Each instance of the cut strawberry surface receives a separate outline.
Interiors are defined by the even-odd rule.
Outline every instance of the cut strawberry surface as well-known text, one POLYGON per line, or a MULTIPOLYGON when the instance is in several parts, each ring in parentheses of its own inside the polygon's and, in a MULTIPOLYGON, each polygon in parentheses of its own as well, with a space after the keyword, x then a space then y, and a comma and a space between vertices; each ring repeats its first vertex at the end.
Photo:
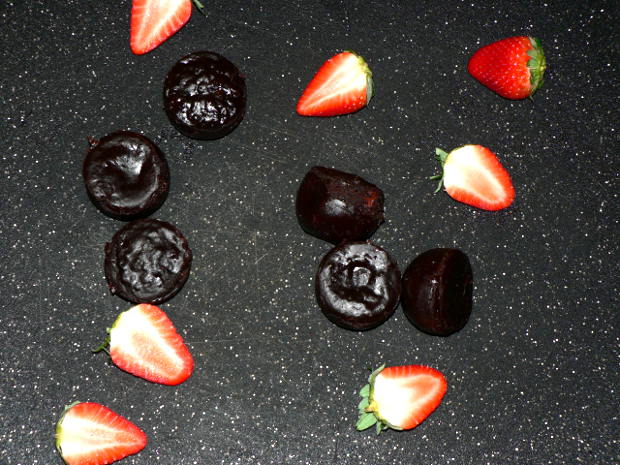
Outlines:
POLYGON ((544 73, 546 66, 546 59, 540 41, 536 38, 524 36, 517 36, 504 39, 485 46, 481 48, 473 54, 468 63, 468 71, 471 76, 487 87, 503 97, 510 99, 523 99, 532 95, 542 86, 544 73))
POLYGON ((389 428, 397 430, 406 430, 414 428, 427 418, 440 404, 447 390, 447 383, 444 376, 438 370, 422 365, 405 365, 407 366, 381 367, 370 374, 369 383, 359 392, 362 399, 359 405, 360 415, 357 425, 357 430, 363 430, 375 425, 377 433, 389 428))
MULTIPOLYGON (((144 54, 154 49, 173 35, 187 23, 192 13, 192 0, 133 0, 131 13, 130 44, 131 49, 134 54, 144 54)), ((199 1, 193 0, 199 9, 203 8, 199 1)))
POLYGON ((67 407, 57 425, 56 430, 56 446, 64 461, 69 465, 105 465, 141 451, 147 445, 147 438, 144 432, 131 422, 101 404, 89 402, 78 402, 67 407))
POLYGON ((440 149, 436 149, 437 156, 443 168, 443 174, 431 177, 440 181, 436 192, 443 186, 448 194, 456 200, 481 209, 490 210, 500 210, 511 205, 515 197, 515 191, 508 173, 499 161, 494 153, 487 148, 479 145, 465 145, 447 153, 440 149))
MULTIPOLYGON (((148 304, 139 304, 120 314, 113 326, 109 331, 109 353, 114 364, 121 369, 134 375, 156 383, 171 385, 180 384, 190 377, 193 371, 194 365, 192 356, 170 320, 164 312, 156 306, 148 304)), ((105 349, 105 345, 96 350, 105 349)))
POLYGON ((356 112, 367 105, 373 94, 373 88, 372 73, 363 58, 353 52, 347 51, 336 55, 325 62, 305 89, 297 105, 297 113, 304 116, 333 116, 356 112))

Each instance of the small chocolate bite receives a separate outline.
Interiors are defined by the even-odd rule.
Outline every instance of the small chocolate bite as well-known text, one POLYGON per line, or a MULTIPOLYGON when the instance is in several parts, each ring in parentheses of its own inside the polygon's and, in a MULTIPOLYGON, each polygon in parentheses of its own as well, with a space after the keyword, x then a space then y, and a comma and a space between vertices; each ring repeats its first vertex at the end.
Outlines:
POLYGON ((188 137, 198 139, 218 139, 230 133, 243 119, 246 107, 246 89, 245 78, 236 66, 224 57, 216 53, 208 51, 199 51, 184 56, 173 66, 165 78, 164 87, 164 109, 170 121, 177 130, 188 137))
POLYGON ((381 189, 365 180, 359 176, 334 169, 314 165, 304 177, 298 189, 296 200, 296 214, 299 222, 304 231, 323 240, 336 244, 345 241, 359 241, 369 239, 384 220, 384 195, 381 189))
POLYGON ((169 223, 154 219, 147 218, 133 221, 127 224, 114 235, 112 241, 105 244, 105 258, 104 267, 107 281, 111 293, 131 302, 159 304, 170 299, 182 288, 189 276, 192 258, 192 253, 185 237, 176 227, 169 223))
POLYGON ((327 318, 334 323, 346 329, 359 331, 371 329, 385 322, 394 312, 398 304, 401 288, 401 275, 395 260, 382 248, 369 242, 345 242, 329 251, 320 262, 315 281, 315 292, 318 304, 327 318))
POLYGON ((402 305, 404 313, 417 328, 432 335, 447 336, 458 331, 464 327, 470 317, 472 309, 473 276, 469 258, 461 250, 448 248, 437 248, 426 251, 414 259, 404 272, 402 282, 402 305))
POLYGON ((113 218, 126 221, 150 215, 162 205, 166 198, 169 190, 170 180, 168 165, 163 154, 155 144, 145 136, 129 131, 118 131, 107 135, 99 140, 93 140, 83 163, 83 177, 89 197, 95 206, 107 215, 113 218))

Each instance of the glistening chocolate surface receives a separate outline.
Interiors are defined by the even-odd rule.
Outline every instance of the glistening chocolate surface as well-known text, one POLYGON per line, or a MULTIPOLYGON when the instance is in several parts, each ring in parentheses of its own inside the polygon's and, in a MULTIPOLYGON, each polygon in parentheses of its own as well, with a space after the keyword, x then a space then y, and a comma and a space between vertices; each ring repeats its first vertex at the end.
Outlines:
POLYGON ((373 328, 386 321, 393 313, 398 303, 401 287, 401 275, 395 260, 382 248, 369 242, 348 242, 335 247, 324 256, 319 265, 315 281, 315 292, 318 304, 327 318, 338 325, 351 330, 365 330, 373 328))
POLYGON ((421 330, 431 334, 445 336, 449 335, 463 328, 469 319, 472 311, 473 277, 471 265, 467 255, 459 249, 449 248, 435 248, 422 253, 413 260, 403 274, 402 283, 402 303, 403 311, 411 322, 421 330))
POLYGON ((161 303, 171 298, 183 287, 189 275, 192 258, 192 253, 186 239, 180 231, 170 223, 153 219, 141 219, 129 223, 115 234, 111 242, 105 244, 105 273, 111 293, 131 302, 140 303, 161 303))
POLYGON ((166 198, 169 188, 170 179, 168 165, 163 154, 151 140, 140 134, 129 131, 118 131, 107 135, 99 140, 94 140, 83 162, 83 177, 88 194, 94 205, 106 214, 116 219, 127 220, 149 215, 158 209, 166 198))
POLYGON ((206 5, 207 20, 195 10, 186 26, 149 55, 133 56, 128 45, 130 1, 71 0, 0 3, 3 39, 0 119, 0 257, 0 340, 4 348, 0 360, 0 464, 62 465, 53 443, 53 428, 65 405, 75 400, 97 400, 127 417, 149 434, 150 446, 117 465, 326 465, 577 465, 608 465, 618 463, 618 399, 619 283, 617 204, 618 85, 617 26, 612 0, 531 2, 523 9, 506 0, 397 2, 213 0, 206 5), (194 252, 191 275, 181 292, 162 306, 184 337, 196 361, 196 372, 180 389, 152 388, 89 353, 127 303, 109 293, 102 269, 102 247, 122 225, 96 210, 87 197, 81 174, 86 135, 101 136, 117 128, 131 128, 150 137, 166 154, 172 176, 171 192, 156 216, 180 227, 194 252), (381 187, 386 197, 386 222, 372 236, 403 268, 419 253, 435 247, 456 247, 468 253, 475 273, 474 308, 467 327, 449 337, 432 337, 413 327, 399 309, 380 327, 361 333, 341 329, 325 318, 316 305, 313 279, 319 259, 332 246, 305 234, 295 219, 294 202, 299 182, 313 165, 331 166, 359 175, 381 187), (162 81, 173 63, 189 52, 206 48, 224 54, 248 76, 248 111, 240 126, 226 138, 205 142, 187 138, 172 127, 162 109, 162 81), (439 369, 449 381, 448 394, 439 409, 414 431, 375 434, 356 431, 358 390, 380 364, 420 363, 439 369), (455 147, 463 143, 480 143, 498 151, 520 194, 512 209, 494 213, 475 211, 434 190, 427 177, 437 173, 434 147, 455 147), (468 76, 465 65, 475 49, 504 35, 538 35, 550 60, 545 84, 532 99, 509 103, 468 76), (377 93, 366 110, 342 117, 309 119, 295 116, 295 102, 320 65, 331 55, 347 48, 364 55, 374 73, 377 93))
POLYGON ((329 242, 336 244, 344 240, 355 241, 364 240, 370 238, 384 220, 384 195, 381 189, 357 175, 330 168, 314 165, 304 177, 297 191, 296 204, 296 215, 301 226, 307 233, 329 242))
POLYGON ((246 103, 246 89, 245 78, 234 64, 224 57, 216 53, 208 51, 198 51, 185 56, 178 61, 167 74, 164 85, 164 107, 169 120, 180 132, 189 137, 199 139, 216 139, 224 136, 233 130, 244 118, 246 103))

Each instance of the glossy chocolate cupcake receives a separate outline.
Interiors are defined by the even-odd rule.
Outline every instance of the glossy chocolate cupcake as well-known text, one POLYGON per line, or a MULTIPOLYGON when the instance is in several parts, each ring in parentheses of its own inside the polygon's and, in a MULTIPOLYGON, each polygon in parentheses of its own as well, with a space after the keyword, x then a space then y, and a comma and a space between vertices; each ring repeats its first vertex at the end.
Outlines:
POLYGON ((359 176, 334 169, 314 165, 304 177, 298 189, 296 200, 296 215, 303 230, 307 233, 326 241, 337 244, 344 240, 353 241, 364 240, 370 238, 384 220, 384 195, 381 189, 359 176))
POLYGON ((472 269, 467 255, 459 249, 445 248, 437 248, 426 251, 415 258, 404 272, 402 282, 402 305, 404 313, 413 324, 422 331, 435 335, 447 336, 462 329, 466 324, 472 312, 473 278, 472 269))
POLYGON ((245 78, 234 64, 219 54, 208 51, 198 51, 190 54, 180 59, 167 74, 164 85, 164 109, 171 123, 185 136, 197 139, 217 139, 230 133, 243 119, 246 106, 246 89, 245 78))
POLYGON ((83 163, 83 177, 89 197, 96 207, 109 216, 121 220, 129 220, 150 215, 162 205, 167 196, 170 180, 168 165, 163 154, 155 144, 143 135, 128 131, 117 131, 105 136, 99 140, 93 140, 83 163))
POLYGON ((189 275, 192 257, 188 242, 179 229, 168 222, 147 218, 137 220, 129 223, 115 234, 111 242, 105 244, 105 256, 104 269, 111 293, 131 302, 158 304, 170 299, 183 287, 189 275))
POLYGON ((394 312, 398 304, 401 288, 401 275, 395 260, 382 248, 369 242, 345 242, 329 251, 320 262, 315 281, 315 292, 318 304, 327 318, 334 323, 344 328, 352 330, 368 330, 385 322, 394 312))

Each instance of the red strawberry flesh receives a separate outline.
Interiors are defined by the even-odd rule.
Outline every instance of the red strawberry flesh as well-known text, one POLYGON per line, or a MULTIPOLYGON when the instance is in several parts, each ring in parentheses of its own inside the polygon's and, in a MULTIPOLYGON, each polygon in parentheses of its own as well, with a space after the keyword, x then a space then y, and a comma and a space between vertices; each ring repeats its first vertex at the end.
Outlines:
POLYGON ((130 46, 133 53, 138 55, 147 53, 157 47, 184 26, 190 18, 192 10, 192 0, 133 0, 131 13, 130 46))
POLYGON ((454 150, 448 154, 438 149, 438 154, 443 154, 443 176, 442 181, 447 193, 456 200, 478 208, 495 211, 508 207, 514 201, 515 193, 510 176, 494 154, 488 148, 478 145, 465 145, 454 150))
POLYGON ((364 398, 360 404, 360 417, 357 427, 360 431, 376 424, 378 433, 387 428, 399 430, 406 430, 414 428, 427 418, 440 404, 447 390, 447 383, 445 377, 438 371, 430 367, 419 365, 405 365, 377 369, 369 378, 369 384, 359 393, 364 398))
POLYGON ((366 106, 372 97, 373 91, 372 73, 363 58, 352 52, 347 51, 337 54, 324 63, 304 91, 297 105, 297 113, 304 116, 333 116, 356 112, 366 106))
POLYGON ((170 385, 176 385, 181 383, 192 375, 194 364, 192 356, 170 320, 164 312, 156 306, 147 304, 139 304, 124 312, 119 316, 110 331, 110 355, 114 364, 125 371, 153 382, 170 385))
POLYGON ((96 403, 87 402, 73 404, 66 409, 57 425, 56 432, 56 445, 64 460, 69 465, 105 465, 141 451, 147 445, 147 437, 137 426, 106 407, 96 403))
POLYGON ((433 368, 419 365, 387 367, 375 378, 374 393, 374 401, 379 407, 378 413, 392 424, 404 430, 411 429, 417 426, 437 408, 447 389, 447 384, 443 375, 433 368))

